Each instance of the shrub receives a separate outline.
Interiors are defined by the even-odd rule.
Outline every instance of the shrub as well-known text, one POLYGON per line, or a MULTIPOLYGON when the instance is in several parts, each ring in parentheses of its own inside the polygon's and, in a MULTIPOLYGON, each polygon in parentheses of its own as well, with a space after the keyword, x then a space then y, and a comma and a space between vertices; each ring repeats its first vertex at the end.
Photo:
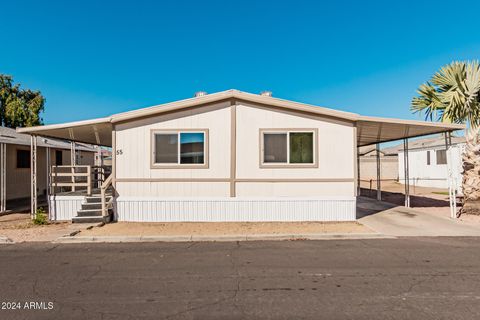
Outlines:
POLYGON ((36 225, 44 225, 48 224, 48 219, 47 214, 46 214, 44 209, 42 208, 38 208, 36 212, 35 218, 33 219, 33 223, 36 225))

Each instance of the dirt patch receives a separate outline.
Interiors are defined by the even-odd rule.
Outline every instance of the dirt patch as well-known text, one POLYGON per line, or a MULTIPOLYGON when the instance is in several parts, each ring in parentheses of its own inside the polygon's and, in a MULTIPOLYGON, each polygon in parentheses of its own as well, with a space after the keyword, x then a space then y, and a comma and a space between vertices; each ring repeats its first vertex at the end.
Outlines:
MULTIPOLYGON (((430 188, 426 187, 410 186, 410 202, 412 208, 435 207, 440 208, 449 207, 449 201, 448 190, 439 188, 430 188)), ((395 181, 382 181, 381 185, 382 195, 382 200, 391 203, 404 206, 405 197, 404 199, 404 185, 395 181)), ((360 195, 376 199, 376 183, 374 182, 371 189, 370 188, 369 182, 363 181, 361 183, 362 191, 360 195)))
POLYGON ((373 233, 373 231, 359 223, 355 222, 259 222, 212 222, 214 223, 190 222, 154 223, 117 222, 109 224, 99 228, 97 227, 90 230, 84 230, 78 235, 83 236, 149 236, 168 235, 172 236, 189 235, 203 235, 207 236, 228 235, 276 234, 301 234, 346 233, 373 233))
POLYGON ((31 220, 29 214, 14 213, 3 216, 0 217, 0 235, 7 237, 15 242, 36 241, 51 241, 68 234, 84 226, 74 225, 69 222, 58 222, 45 225, 35 225, 31 220))

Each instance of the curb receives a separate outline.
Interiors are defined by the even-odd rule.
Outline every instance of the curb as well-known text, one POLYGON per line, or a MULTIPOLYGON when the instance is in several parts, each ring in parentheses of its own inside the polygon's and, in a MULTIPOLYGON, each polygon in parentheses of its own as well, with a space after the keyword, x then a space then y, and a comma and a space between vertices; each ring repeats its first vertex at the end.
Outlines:
POLYGON ((208 236, 199 236, 195 235, 187 236, 64 236, 56 239, 52 242, 59 243, 120 243, 143 242, 223 242, 246 241, 265 241, 306 240, 344 240, 367 239, 395 239, 396 237, 375 233, 369 234, 354 233, 336 234, 296 234, 292 235, 286 234, 266 234, 244 235, 230 235, 208 236))
POLYGON ((0 244, 12 244, 14 243, 13 240, 10 239, 10 238, 2 236, 0 236, 0 244))

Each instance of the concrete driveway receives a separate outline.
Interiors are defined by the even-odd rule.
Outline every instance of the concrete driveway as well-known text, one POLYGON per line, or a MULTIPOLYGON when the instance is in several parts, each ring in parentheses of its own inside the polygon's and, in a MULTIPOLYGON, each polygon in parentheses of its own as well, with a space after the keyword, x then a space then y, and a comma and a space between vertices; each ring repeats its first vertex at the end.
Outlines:
POLYGON ((379 233, 391 236, 480 236, 480 225, 476 224, 470 224, 433 213, 420 212, 413 209, 395 205, 385 202, 381 202, 365 197, 357 197, 357 218, 359 222, 379 233))

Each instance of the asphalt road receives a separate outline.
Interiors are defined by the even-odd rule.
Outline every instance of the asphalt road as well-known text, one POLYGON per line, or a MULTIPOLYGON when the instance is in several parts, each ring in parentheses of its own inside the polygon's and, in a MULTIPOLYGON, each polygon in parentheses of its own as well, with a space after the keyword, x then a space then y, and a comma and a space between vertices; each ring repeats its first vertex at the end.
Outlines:
POLYGON ((0 246, 0 300, 5 308, 5 302, 20 302, 21 310, 0 310, 0 319, 248 319, 480 319, 480 238, 410 238, 389 240, 292 241, 272 242, 204 243, 76 244, 21 244, 0 246), (25 302, 44 302, 44 310, 25 310, 25 302))

